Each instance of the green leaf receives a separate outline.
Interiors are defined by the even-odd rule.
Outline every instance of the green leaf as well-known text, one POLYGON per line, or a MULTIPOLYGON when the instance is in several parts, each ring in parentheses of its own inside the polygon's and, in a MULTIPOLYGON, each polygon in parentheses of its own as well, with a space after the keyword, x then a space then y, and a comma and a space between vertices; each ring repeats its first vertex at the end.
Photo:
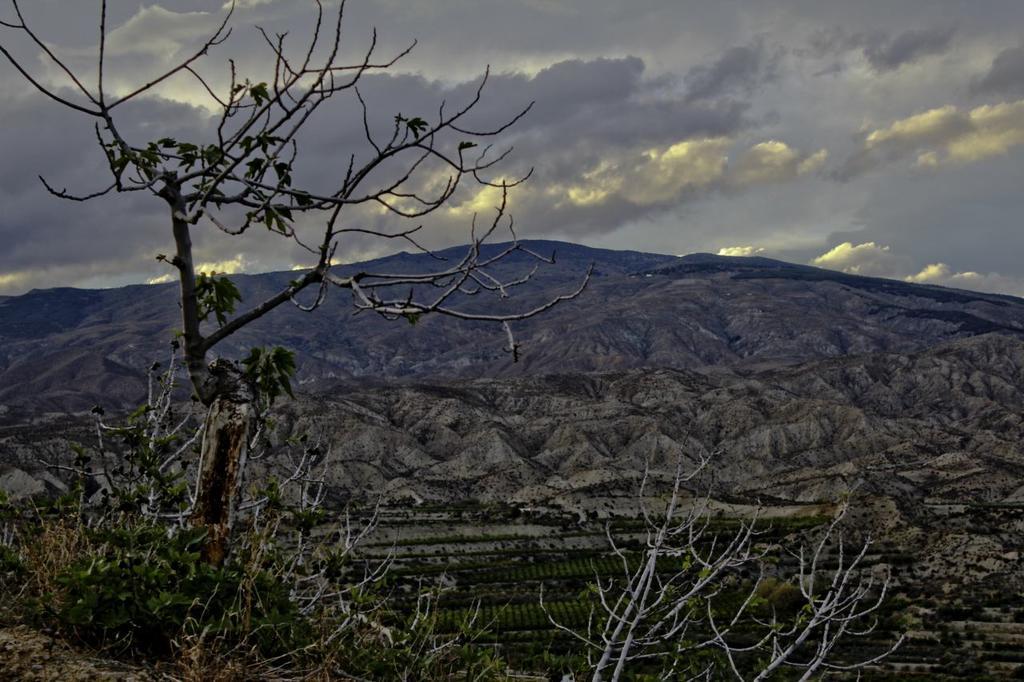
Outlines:
MULTIPOLYGON (((264 211, 263 221, 267 228, 281 234, 288 234, 288 227, 283 214, 280 209, 272 207, 267 207, 264 211)), ((290 221, 291 213, 287 209, 283 209, 290 221)))
POLYGON ((257 106, 270 99, 268 91, 267 83, 263 82, 250 87, 249 93, 257 106))
POLYGON ((418 140, 423 131, 429 129, 429 124, 423 119, 419 117, 414 117, 409 119, 404 119, 408 129, 413 135, 418 140))
POLYGON ((137 408, 127 417, 127 421, 130 423, 137 420, 148 413, 153 409, 150 405, 146 404, 142 404, 137 408))
POLYGON ((226 324, 228 315, 234 313, 236 303, 243 299, 236 285, 226 276, 217 277, 215 273, 206 274, 201 272, 196 278, 196 296, 201 321, 205 321, 212 313, 215 317, 220 327, 226 324))
POLYGON ((245 174, 247 178, 253 178, 257 176, 263 168, 265 163, 265 160, 261 158, 253 158, 245 164, 248 170, 245 174))
POLYGON ((260 347, 251 348, 249 355, 242 362, 246 376, 253 384, 262 397, 270 404, 283 393, 294 398, 290 380, 296 369, 294 352, 279 346, 270 348, 260 347))
POLYGON ((203 160, 212 165, 217 165, 221 163, 224 157, 223 149, 214 144, 210 144, 203 149, 202 154, 203 160))

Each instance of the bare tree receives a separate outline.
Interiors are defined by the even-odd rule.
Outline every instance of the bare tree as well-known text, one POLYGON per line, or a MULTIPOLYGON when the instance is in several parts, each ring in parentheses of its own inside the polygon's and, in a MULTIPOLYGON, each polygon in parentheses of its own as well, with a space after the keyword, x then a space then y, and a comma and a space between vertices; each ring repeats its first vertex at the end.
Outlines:
MULTIPOLYGON (((73 442, 74 458, 68 463, 39 459, 46 468, 72 475, 78 486, 78 510, 81 515, 99 516, 129 510, 152 522, 165 522, 180 527, 184 526, 195 505, 196 493, 187 462, 189 453, 202 438, 203 430, 193 402, 178 406, 173 398, 180 379, 180 345, 174 341, 166 367, 157 361, 147 371, 147 399, 122 424, 105 421, 103 409, 98 406, 92 410, 96 442, 92 448, 73 442)), ((88 523, 96 523, 96 518, 87 518, 88 523)))
POLYGON ((294 51, 284 35, 258 31, 273 58, 273 70, 265 80, 242 79, 230 60, 228 86, 220 89, 199 68, 205 57, 230 36, 234 4, 197 50, 164 72, 115 97, 105 88, 107 1, 100 0, 95 83, 75 71, 31 26, 18 0, 11 0, 13 16, 0 24, 27 39, 43 62, 64 80, 54 85, 33 74, 29 60, 15 55, 12 45, 0 43, 0 52, 23 78, 52 101, 95 120, 95 134, 111 172, 111 182, 93 193, 75 194, 42 181, 53 195, 71 201, 88 201, 116 193, 147 193, 165 203, 174 255, 157 257, 177 269, 184 355, 193 391, 208 409, 200 455, 199 491, 191 521, 208 529, 204 558, 216 564, 224 561, 257 412, 258 392, 272 397, 290 389, 288 378, 295 368, 291 354, 254 348, 242 371, 234 362, 206 359, 218 343, 288 301, 309 312, 319 307, 332 287, 350 292, 356 310, 414 321, 425 313, 503 325, 507 352, 519 356, 510 322, 529 318, 581 293, 590 274, 576 289, 529 310, 485 312, 463 306, 466 295, 492 295, 502 299, 532 274, 508 282, 493 273, 492 266, 516 251, 548 263, 554 260, 529 251, 516 240, 508 210, 508 191, 529 176, 511 180, 492 174, 511 149, 493 153, 485 141, 505 131, 529 111, 530 105, 489 129, 472 129, 463 121, 480 101, 489 73, 485 72, 472 98, 456 107, 441 106, 431 119, 397 114, 383 139, 372 134, 371 116, 357 85, 366 74, 386 70, 410 52, 413 46, 387 58, 376 59, 376 31, 363 57, 349 64, 339 58, 345 2, 329 15, 318 0, 309 38, 294 51), (493 217, 478 229, 474 216, 470 246, 461 259, 421 273, 360 273, 343 276, 331 269, 342 238, 357 235, 404 241, 429 254, 416 238, 421 225, 390 231, 361 225, 350 216, 352 207, 375 206, 399 218, 417 220, 444 206, 463 183, 494 189, 501 195, 493 217), (239 292, 227 278, 195 272, 191 233, 202 224, 231 235, 242 235, 259 223, 310 252, 316 264, 276 294, 236 314, 239 292), (300 156, 300 133, 322 106, 345 94, 361 109, 367 155, 349 154, 346 169, 327 191, 315 191, 292 184, 300 156), (166 137, 144 142, 128 139, 119 123, 123 105, 155 92, 172 78, 190 78, 220 114, 209 139, 184 141, 166 137), (485 257, 480 245, 497 231, 507 229, 512 238, 509 246, 485 257), (297 225, 300 215, 321 224, 313 239, 297 225), (448 178, 430 194, 428 178, 442 169, 448 178), (311 302, 301 303, 296 296, 308 288, 316 293, 311 302))
POLYGON ((621 562, 621 575, 608 579, 595 575, 595 600, 586 630, 577 630, 558 621, 540 600, 551 624, 583 644, 593 681, 620 680, 635 667, 660 668, 662 678, 765 680, 782 667, 801 669, 800 680, 809 680, 824 670, 858 670, 883 660, 902 643, 902 636, 887 649, 861 661, 841 661, 834 658, 836 645, 846 639, 868 635, 877 629, 873 614, 882 606, 889 586, 888 575, 879 581, 865 571, 864 560, 871 545, 870 537, 851 554, 846 548, 838 529, 848 510, 844 502, 811 550, 799 549, 797 584, 803 604, 790 623, 779 618, 773 609, 767 617, 759 616, 752 607, 767 576, 765 559, 770 547, 760 540, 756 515, 728 534, 715 530, 708 508, 709 497, 697 497, 687 505, 686 490, 709 465, 712 456, 704 454, 689 472, 680 456, 664 509, 652 513, 645 501, 650 474, 645 468, 639 493, 645 523, 639 552, 626 550, 606 526, 611 553, 621 562), (721 611, 722 596, 729 591, 743 595, 738 606, 721 611), (757 654, 760 660, 752 670, 739 659, 748 654, 757 654), (721 652, 720 662, 697 657, 697 653, 721 652), (740 572, 753 569, 757 576, 744 584, 740 572), (835 562, 835 568, 824 568, 827 559, 835 562))

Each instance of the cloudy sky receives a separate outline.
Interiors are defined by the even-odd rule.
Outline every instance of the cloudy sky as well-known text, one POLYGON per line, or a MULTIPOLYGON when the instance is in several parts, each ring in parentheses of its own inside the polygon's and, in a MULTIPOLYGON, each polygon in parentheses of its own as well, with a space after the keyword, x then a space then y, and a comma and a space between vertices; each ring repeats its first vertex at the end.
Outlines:
MULTIPOLYGON (((362 87, 373 122, 388 125, 396 113, 429 117, 442 101, 467 101, 487 64, 493 73, 475 122, 499 122, 533 100, 533 111, 499 140, 515 149, 502 171, 509 177, 533 167, 533 176, 511 196, 519 235, 570 240, 596 246, 678 254, 705 251, 734 255, 759 254, 858 273, 1024 295, 1024 3, 1019 0, 687 0, 348 0, 344 49, 355 58, 377 27, 381 55, 418 41, 415 51, 389 71, 366 77, 362 87)), ((84 193, 104 185, 104 164, 89 118, 44 99, 7 63, 0 63, 0 296, 48 286, 107 286, 160 279, 168 272, 153 256, 172 248, 166 210, 160 199, 139 194, 74 204, 47 195, 36 177, 84 193)), ((223 13, 219 2, 110 0, 107 89, 124 93, 195 48, 223 13)), ((271 58, 254 26, 288 33, 297 50, 309 29, 314 3, 303 0, 239 0, 233 34, 198 67, 215 85, 224 83, 228 58, 252 81, 266 80, 271 58)), ((181 78, 121 111, 123 131, 140 143, 166 136, 203 141, 211 132, 212 103, 194 81, 181 78)), ((98 1, 22 0, 25 16, 52 49, 88 80, 94 71, 98 1)), ((321 111, 303 140, 300 175, 312 183, 342 175, 350 153, 367 154, 355 99, 340 99, 321 111)), ((195 235, 199 262, 218 271, 264 271, 308 265, 309 254, 266 231, 232 239, 202 224, 195 235)), ((425 242, 435 247, 465 242, 472 213, 494 205, 493 193, 466 190, 424 224, 425 242)), ((63 74, 38 56, 12 29, 0 29, 0 42, 51 88, 67 87, 63 74)), ((355 238, 342 244, 341 260, 351 261, 395 251, 399 245, 355 238)), ((392 227, 384 215, 352 212, 348 224, 392 227)), ((0 19, 14 18, 5 1, 0 19)))

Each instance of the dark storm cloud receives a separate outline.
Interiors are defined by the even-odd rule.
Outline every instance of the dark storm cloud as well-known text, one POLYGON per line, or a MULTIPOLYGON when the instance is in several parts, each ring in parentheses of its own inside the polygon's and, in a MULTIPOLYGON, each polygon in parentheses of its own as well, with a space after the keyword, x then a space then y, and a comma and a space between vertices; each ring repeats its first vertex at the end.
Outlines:
POLYGON ((883 71, 896 69, 905 64, 911 63, 923 57, 943 53, 950 47, 955 31, 955 27, 946 27, 906 31, 890 39, 871 43, 865 46, 864 53, 870 64, 878 71, 883 71))
MULTIPOLYGON (((557 63, 531 77, 520 74, 500 74, 489 82, 484 103, 474 115, 483 120, 499 120, 525 103, 535 102, 534 108, 515 130, 516 134, 533 133, 540 144, 558 149, 580 145, 595 147, 597 153, 605 145, 630 146, 659 143, 699 135, 729 135, 747 124, 743 115, 749 106, 743 101, 726 99, 710 102, 691 103, 676 94, 661 92, 661 82, 643 80, 644 62, 634 56, 620 59, 576 60, 557 63)), ((473 84, 464 84, 452 89, 453 96, 466 99, 469 95, 473 84)))
MULTIPOLYGON (((45 192, 37 176, 43 175, 53 187, 84 195, 100 189, 111 181, 89 119, 68 110, 52 106, 41 95, 33 94, 4 104, 4 126, 0 127, 0 145, 6 158, 18 161, 0 165, 0 201, 5 207, 0 218, 0 238, 6 247, 0 250, 0 271, 70 268, 87 261, 89 271, 95 271, 97 263, 135 256, 158 243, 153 238, 153 197, 144 195, 114 196, 83 203, 59 199, 45 192)), ((151 129, 160 129, 171 135, 186 134, 203 126, 204 116, 189 106, 157 100, 141 100, 125 107, 125 133, 134 137, 151 135, 151 129)))
POLYGON ((762 40, 751 45, 732 47, 711 63, 696 66, 689 70, 684 79, 687 86, 686 100, 690 102, 715 98, 727 94, 737 93, 749 96, 759 87, 778 78, 779 63, 785 51, 780 48, 767 49, 762 40))
MULTIPOLYGON (((956 30, 953 26, 907 30, 894 36, 882 31, 875 31, 850 33, 838 27, 816 33, 810 40, 810 53, 818 57, 839 56, 852 51, 859 51, 876 72, 892 71, 928 56, 942 54, 950 49, 956 30)), ((833 63, 825 72, 834 73, 840 66, 833 63)))
MULTIPOLYGON (((659 79, 644 79, 645 62, 632 56, 618 59, 568 60, 551 65, 532 76, 513 73, 491 74, 480 102, 464 122, 467 128, 481 129, 501 124, 533 102, 532 110, 499 140, 499 145, 513 145, 515 150, 499 171, 513 178, 534 169, 533 180, 517 194, 517 217, 525 229, 540 233, 565 224, 566 216, 553 217, 554 213, 538 200, 535 213, 522 210, 528 199, 554 183, 569 184, 605 159, 667 146, 691 138, 732 136, 750 125, 747 102, 727 99, 689 104, 677 94, 666 93, 659 79)), ((415 75, 382 75, 366 76, 359 87, 369 109, 371 132, 379 138, 389 131, 394 113, 431 117, 443 101, 451 111, 473 98, 479 80, 450 85, 415 75)), ((348 151, 356 151, 357 160, 369 152, 356 107, 342 105, 313 120, 301 145, 304 169, 299 176, 321 184, 337 176, 348 151)), ((571 224, 592 225, 595 230, 607 230, 624 216, 610 212, 592 211, 594 218, 572 217, 571 224)))
MULTIPOLYGON (((666 147, 686 138, 729 136, 744 127, 747 105, 734 100, 690 104, 665 94, 660 80, 644 80, 644 62, 634 56, 616 59, 568 60, 551 65, 532 76, 507 72, 491 75, 480 104, 465 123, 470 128, 491 127, 503 123, 533 101, 534 109, 501 140, 517 148, 499 172, 513 178, 536 166, 535 178, 514 197, 516 216, 525 233, 539 235, 558 228, 578 234, 607 231, 652 209, 618 199, 599 207, 553 206, 544 189, 556 183, 569 184, 605 159, 652 147, 666 147)), ((55 186, 84 194, 101 187, 107 175, 87 118, 47 104, 36 94, 9 109, 0 144, 32 167, 10 164, 0 167, 4 198, 16 207, 0 219, 0 238, 9 246, 0 255, 0 272, 34 272, 33 282, 52 278, 53 268, 88 259, 90 276, 114 275, 130 267, 137 272, 156 271, 152 256, 169 248, 163 202, 155 197, 141 194, 74 205, 43 193, 34 174, 45 175, 55 186)), ((315 191, 333 191, 343 174, 350 152, 365 160, 372 151, 364 136, 360 107, 353 98, 340 99, 311 120, 300 140, 296 178, 315 191)), ((371 132, 381 138, 390 130, 395 113, 433 117, 443 101, 452 110, 473 98, 479 80, 451 85, 410 74, 366 75, 359 87, 369 107, 371 132)), ((159 99, 145 99, 122 111, 122 133, 139 146, 163 135, 193 141, 210 141, 213 122, 202 109, 159 99)), ((231 260, 239 251, 253 252, 248 263, 280 268, 309 258, 292 244, 250 231, 245 244, 221 237, 207 225, 197 228, 198 261, 231 260)), ((432 222, 436 234, 426 241, 433 246, 464 239, 471 215, 440 213, 432 222)), ((395 228, 394 216, 355 214, 354 219, 385 229, 395 228)), ((370 179, 370 185, 387 185, 400 167, 392 164, 370 179)))
MULTIPOLYGON (((644 62, 634 56, 619 59, 569 60, 551 65, 532 76, 504 73, 490 76, 481 102, 465 123, 469 128, 482 128, 503 122, 533 101, 532 111, 502 137, 502 142, 515 147, 512 156, 495 172, 505 177, 519 177, 533 169, 531 180, 512 195, 512 208, 523 235, 541 236, 555 231, 578 236, 606 232, 658 209, 664 202, 631 202, 625 197, 613 197, 599 205, 573 205, 564 201, 564 191, 610 160, 638 157, 647 149, 663 149, 685 140, 733 136, 751 124, 746 115, 748 103, 723 98, 712 102, 689 103, 677 94, 667 93, 659 79, 644 79, 644 62), (551 192, 561 186, 561 194, 551 192)), ((360 87, 375 119, 374 134, 385 132, 393 112, 432 112, 442 100, 453 108, 473 97, 477 81, 448 86, 419 76, 369 76, 360 87)), ((306 136, 317 141, 312 151, 366 147, 354 119, 347 125, 337 125, 339 119, 332 117, 319 120, 306 136)), ((454 239, 464 236, 470 216, 457 210, 452 216, 443 212, 430 218, 440 238, 454 239)), ((360 217, 375 222, 375 227, 387 227, 391 216, 360 217)), ((326 168, 330 161, 328 153, 313 163, 313 169, 326 168)), ((472 200, 465 193, 454 202, 472 200)))
MULTIPOLYGON (((987 174, 1024 167, 1023 48, 1017 47, 1024 6, 1019 0, 988 0, 983 11, 962 0, 766 0, 762 2, 685 0, 349 0, 346 12, 344 54, 353 60, 369 43, 371 26, 379 28, 380 57, 419 39, 417 50, 387 75, 368 76, 361 85, 374 131, 384 134, 396 113, 429 118, 446 99, 449 109, 468 100, 486 63, 494 68, 484 99, 467 124, 478 128, 501 122, 535 100, 531 114, 494 142, 516 148, 500 172, 513 176, 534 167, 532 180, 513 194, 511 207, 522 235, 573 238, 600 246, 682 252, 748 245, 810 261, 841 242, 887 244, 915 268, 942 261, 955 273, 966 268, 1024 278, 1024 265, 1001 256, 1015 250, 1021 204, 1012 191, 993 200, 985 191, 987 174), (985 233, 991 258, 977 239, 969 263, 958 263, 965 237, 946 216, 956 214, 985 233), (953 178, 972 179, 955 199, 948 191, 953 178)), ((165 272, 152 256, 169 248, 165 209, 160 200, 140 195, 75 205, 46 195, 34 178, 41 173, 61 188, 93 190, 106 175, 87 120, 26 93, 21 77, 0 63, 0 202, 0 295, 34 286, 135 282, 165 272)), ((222 4, 219 0, 111 0, 109 25, 120 31, 111 42, 109 82, 119 87, 146 78, 196 47, 222 4)), ((252 25, 260 23, 272 33, 287 31, 296 50, 311 27, 313 1, 239 0, 236 31, 200 67, 222 85, 227 57, 235 58, 241 75, 264 81, 272 59, 252 25)), ((302 141, 298 182, 330 190, 344 174, 350 153, 367 158, 358 105, 340 98, 313 120, 302 141)), ((35 0, 22 4, 44 36, 94 82, 95 36, 95 4, 35 0)), ((161 99, 140 102, 123 123, 141 143, 170 133, 181 139, 204 139, 209 125, 198 103, 195 85, 177 80, 161 99)), ((232 239, 203 224, 195 234, 199 261, 236 261, 255 271, 305 262, 309 255, 263 231, 232 239)), ((432 246, 464 241, 473 208, 486 208, 489 199, 466 189, 424 228, 432 246)), ((353 239, 343 245, 346 260, 403 247, 353 239)), ((394 228, 393 217, 372 211, 351 213, 348 222, 394 228)), ((58 76, 32 57, 29 63, 46 80, 58 76)))
POLYGON ((998 54, 993 61, 989 70, 982 76, 974 80, 971 85, 971 90, 973 94, 1024 96, 1024 45, 1005 49, 998 54))

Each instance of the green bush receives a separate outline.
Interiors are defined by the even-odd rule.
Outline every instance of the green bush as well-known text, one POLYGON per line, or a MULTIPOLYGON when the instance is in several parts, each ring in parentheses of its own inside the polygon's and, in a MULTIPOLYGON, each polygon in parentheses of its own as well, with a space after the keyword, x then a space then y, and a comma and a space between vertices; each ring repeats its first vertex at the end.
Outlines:
POLYGON ((0 545, 0 588, 4 588, 8 585, 13 585, 23 577, 25 569, 21 558, 18 552, 12 548, 6 546, 0 545))
POLYGON ((236 563, 218 568, 198 560, 204 530, 189 529, 171 533, 163 527, 141 523, 132 527, 96 530, 93 546, 98 548, 70 565, 57 579, 60 593, 53 596, 55 619, 89 644, 162 654, 170 650, 171 642, 187 628, 223 637, 226 641, 241 640, 253 633, 256 645, 268 655, 289 650, 301 636, 301 622, 285 586, 264 570, 248 570, 236 563))

